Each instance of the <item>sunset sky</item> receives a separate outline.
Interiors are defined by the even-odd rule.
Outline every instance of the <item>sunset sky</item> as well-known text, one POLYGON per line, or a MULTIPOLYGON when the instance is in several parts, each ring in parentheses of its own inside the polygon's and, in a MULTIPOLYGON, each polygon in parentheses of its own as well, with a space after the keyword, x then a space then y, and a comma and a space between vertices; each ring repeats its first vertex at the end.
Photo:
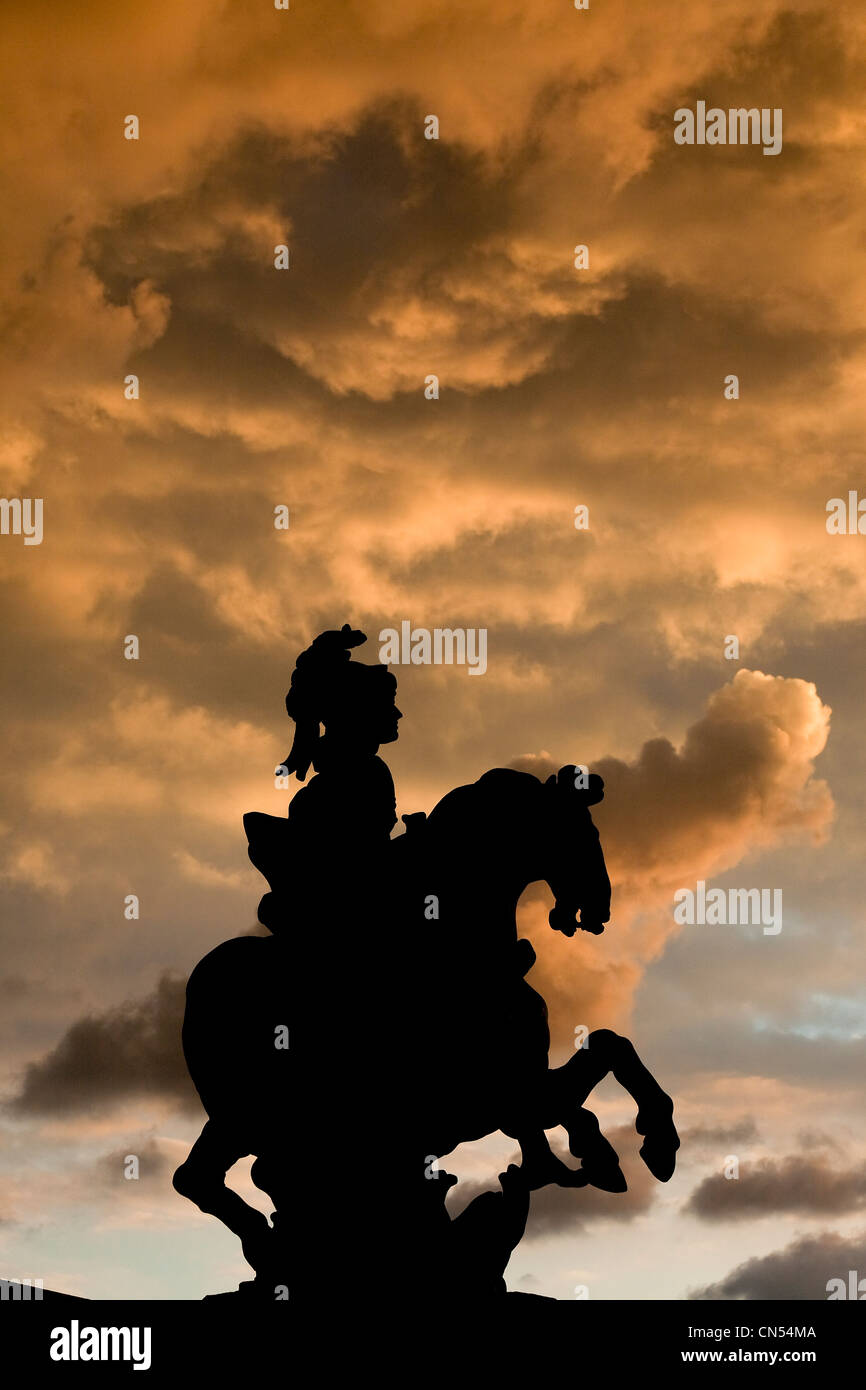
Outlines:
MULTIPOLYGON (((430 809, 447 790, 507 764, 542 774, 573 761, 603 773, 607 798, 594 812, 614 886, 612 921, 603 936, 568 940, 547 929, 547 890, 529 889, 519 918, 539 957, 529 980, 550 1003, 554 1062, 568 1058, 578 1025, 625 1032, 674 1100, 684 1145, 675 1179, 660 1187, 638 1161, 633 1105, 610 1080, 591 1101, 631 1180, 627 1197, 552 1188, 534 1196, 527 1232, 508 1269, 509 1288, 567 1299, 583 1284, 592 1298, 824 1298, 828 1279, 866 1270, 866 789, 863 719, 866 536, 827 534, 827 501, 866 489, 866 14, 827 2, 624 0, 399 0, 195 0, 43 7, 8 0, 2 15, 0 485, 4 498, 43 498, 43 543, 0 534, 5 759, 0 779, 0 1275, 94 1298, 201 1298, 250 1276, 234 1238, 174 1193, 169 1180, 205 1119, 178 1054, 183 987, 193 964, 216 943, 253 928, 263 882, 248 862, 241 814, 287 808, 272 773, 292 739, 283 702, 295 656, 320 630, 349 622, 369 635, 359 659, 377 661, 379 631, 402 624, 488 630, 486 674, 455 666, 398 666, 401 740, 386 750, 401 813, 430 809), (783 149, 675 144, 674 111, 698 104, 783 110, 783 149), (674 893, 697 884, 783 891, 784 929, 675 924, 674 893), (123 1178, 126 1154, 140 1156, 140 1180, 123 1178), (128 894, 140 897, 140 920, 123 917, 128 894), (140 660, 123 658, 128 634, 139 637, 140 660)), ((462 1178, 454 1202, 495 1181, 515 1145, 500 1134, 442 1161, 462 1178)), ((319 980, 323 1028, 345 1029, 319 980)), ((267 1211, 244 1165, 232 1179, 267 1211)))

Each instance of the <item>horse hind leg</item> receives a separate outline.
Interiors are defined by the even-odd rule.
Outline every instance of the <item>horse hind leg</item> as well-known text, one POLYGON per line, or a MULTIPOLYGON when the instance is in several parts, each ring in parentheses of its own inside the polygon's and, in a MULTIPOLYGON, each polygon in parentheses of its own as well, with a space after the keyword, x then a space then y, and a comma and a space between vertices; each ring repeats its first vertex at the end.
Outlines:
POLYGON ((266 1217, 248 1204, 224 1182, 229 1169, 250 1151, 230 1129, 208 1120, 186 1159, 173 1174, 173 1186, 178 1193, 194 1203, 202 1212, 217 1217, 230 1231, 241 1239, 244 1256, 255 1271, 268 1264, 273 1242, 273 1231, 266 1217))

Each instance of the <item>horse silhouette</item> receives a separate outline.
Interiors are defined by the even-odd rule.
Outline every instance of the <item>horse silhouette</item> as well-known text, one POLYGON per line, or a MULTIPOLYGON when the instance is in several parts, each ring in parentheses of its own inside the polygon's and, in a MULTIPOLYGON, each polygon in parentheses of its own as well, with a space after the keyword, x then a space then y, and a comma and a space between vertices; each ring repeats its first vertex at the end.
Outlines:
POLYGON ((640 1154, 658 1180, 672 1176, 678 1144, 670 1100, 626 1040, 607 1030, 593 1032, 563 1067, 549 1069, 547 1007, 524 978, 536 958, 529 942, 518 940, 515 910, 527 885, 543 880, 555 895, 550 927, 571 936, 579 929, 599 935, 609 917, 610 885, 589 807, 603 797, 602 780, 568 766, 546 782, 514 769, 496 769, 445 796, 428 816, 407 817, 407 833, 342 861, 315 847, 293 821, 250 812, 244 819, 252 858, 273 886, 262 907, 273 936, 236 938, 213 949, 194 970, 188 985, 183 1041, 187 1064, 209 1119, 174 1180, 175 1188, 236 1233, 261 1287, 327 1279, 314 1233, 306 1242, 288 1238, 287 1214, 324 1207, 348 1244, 379 1247, 382 1278, 420 1262, 437 1282, 474 1298, 503 1291, 503 1269, 524 1228, 529 1192, 548 1183, 625 1190, 617 1155, 582 1102, 609 1071, 637 1103, 636 1129, 646 1137, 640 1154), (501 1176, 501 1194, 482 1194, 453 1222, 444 1207, 448 1181, 430 1182, 432 1160, 500 1128, 519 1142, 523 1164, 501 1176), (366 1192, 360 1198, 344 1154, 321 1140, 336 1123, 361 1159, 381 1148, 388 1150, 389 1199, 372 1210, 366 1192), (275 1203, 273 1225, 226 1186, 225 1175, 239 1157, 256 1155, 251 1177, 275 1203), (562 1124, 581 1167, 574 1170, 553 1155, 543 1131, 562 1124), (313 999, 325 980, 337 1026, 333 1037, 313 999), (304 890, 280 891, 299 855, 307 855, 304 890), (274 1046, 291 1023, 291 1047, 274 1046))

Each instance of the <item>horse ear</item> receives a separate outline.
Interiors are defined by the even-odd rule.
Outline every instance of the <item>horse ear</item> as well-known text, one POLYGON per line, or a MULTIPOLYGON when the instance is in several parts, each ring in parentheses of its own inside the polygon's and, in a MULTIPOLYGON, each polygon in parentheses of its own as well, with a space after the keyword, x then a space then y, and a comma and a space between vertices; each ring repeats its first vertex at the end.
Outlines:
POLYGON ((555 786, 558 780, 558 774, 551 774, 545 781, 544 785, 548 787, 555 786))
POLYGON ((576 791, 584 804, 588 806, 598 804, 604 797, 604 781, 598 774, 592 773, 588 774, 586 787, 577 784, 577 765, 566 765, 561 768, 554 778, 548 779, 564 789, 570 791, 576 791))

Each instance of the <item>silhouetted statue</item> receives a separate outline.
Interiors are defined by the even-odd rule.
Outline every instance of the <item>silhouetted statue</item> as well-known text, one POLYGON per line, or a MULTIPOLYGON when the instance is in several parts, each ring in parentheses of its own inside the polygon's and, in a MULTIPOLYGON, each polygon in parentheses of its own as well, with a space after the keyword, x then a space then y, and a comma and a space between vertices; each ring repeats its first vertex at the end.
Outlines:
POLYGON ((547 1006, 524 978, 536 959, 531 944, 517 938, 516 905, 528 884, 545 880, 555 897, 549 925, 570 936, 579 929, 599 935, 610 916, 610 884, 589 807, 603 799, 602 780, 566 766, 544 783, 526 773, 500 768, 446 795, 429 815, 405 816, 406 834, 390 839, 396 820, 394 782, 377 749, 397 738, 396 680, 383 664, 366 666, 349 658, 365 637, 347 626, 320 635, 298 659, 285 705, 297 728, 285 768, 303 782, 311 766, 317 775, 292 799, 287 819, 249 812, 244 818, 251 859, 269 883, 258 917, 273 935, 232 939, 207 954, 189 978, 183 1040, 187 1064, 210 1119, 174 1179, 176 1189, 235 1231, 257 1276, 250 1294, 312 1302, 332 1295, 335 1262, 361 1260, 364 1284, 352 1297, 480 1300, 504 1295, 504 1270, 525 1226, 531 1191, 550 1183, 626 1190, 617 1156, 583 1101, 608 1071, 636 1099, 644 1162, 659 1180, 671 1178, 678 1144, 671 1103, 626 1039, 606 1030, 595 1031, 564 1066, 549 1070, 547 1006), (482 1193, 453 1221, 444 1204, 451 1179, 437 1161, 457 1146, 500 1129, 518 1141, 523 1161, 500 1176, 501 1193, 482 1193), (255 1154, 252 1179, 274 1202, 271 1224, 225 1185, 225 1174, 240 1157, 255 1154), (554 1156, 543 1131, 564 1125, 576 1170, 554 1156))

